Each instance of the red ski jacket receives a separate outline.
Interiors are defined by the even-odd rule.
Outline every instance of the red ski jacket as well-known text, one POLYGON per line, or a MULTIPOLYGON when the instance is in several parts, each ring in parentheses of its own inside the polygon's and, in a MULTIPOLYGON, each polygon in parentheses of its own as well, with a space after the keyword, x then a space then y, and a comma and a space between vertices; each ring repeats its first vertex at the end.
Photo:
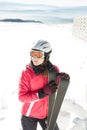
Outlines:
MULTIPOLYGON (((48 84, 48 77, 41 74, 40 75, 36 75, 34 71, 31 66, 27 66, 25 70, 24 69, 20 78, 18 92, 18 96, 20 101, 23 102, 22 111, 21 110, 22 115, 29 116, 27 117, 32 117, 42 119, 46 117, 47 117, 48 113, 48 96, 45 97, 40 99, 38 96, 38 90, 42 88, 46 85, 48 84)), ((55 67, 59 73, 59 71, 58 67, 56 67, 55 65, 55 67)), ((58 79, 59 81, 59 78, 58 79)))

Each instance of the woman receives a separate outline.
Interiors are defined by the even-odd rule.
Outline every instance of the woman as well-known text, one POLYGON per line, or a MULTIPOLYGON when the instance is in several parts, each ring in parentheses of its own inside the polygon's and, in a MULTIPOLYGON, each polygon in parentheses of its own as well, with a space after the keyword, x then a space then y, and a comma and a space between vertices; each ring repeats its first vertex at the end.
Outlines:
MULTIPOLYGON (((19 83, 19 91, 18 93, 19 99, 22 103, 23 101, 22 114, 21 122, 22 124, 23 130, 36 130, 37 126, 38 121, 39 122, 43 130, 46 130, 46 122, 48 114, 48 95, 55 92, 56 91, 58 87, 59 79, 60 78, 56 77, 55 81, 49 81, 49 71, 52 70, 58 73, 59 71, 58 67, 52 64, 49 60, 50 54, 52 51, 52 49, 49 42, 44 40, 40 40, 35 43, 30 52, 31 60, 30 64, 26 66, 26 68, 27 69, 23 70, 19 83)), ((55 130, 59 130, 57 123, 55 126, 55 130)))

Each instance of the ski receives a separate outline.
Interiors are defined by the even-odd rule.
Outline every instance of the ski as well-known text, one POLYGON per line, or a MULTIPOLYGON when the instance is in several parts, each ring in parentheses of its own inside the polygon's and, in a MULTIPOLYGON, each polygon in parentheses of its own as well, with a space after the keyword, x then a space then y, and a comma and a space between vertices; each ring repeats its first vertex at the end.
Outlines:
POLYGON ((47 122, 47 129, 45 130, 54 130, 55 125, 57 120, 60 109, 64 99, 67 89, 69 85, 69 79, 61 79, 60 82, 58 90, 56 93, 50 95, 49 98, 49 110, 47 122))
MULTIPOLYGON (((48 108, 48 112, 47 123, 47 127, 49 124, 49 122, 52 110, 54 104, 55 98, 55 93, 54 93, 50 95, 49 95, 48 108)), ((51 81, 55 81, 56 83, 57 77, 57 73, 55 69, 53 68, 51 68, 49 72, 49 83, 51 81)))

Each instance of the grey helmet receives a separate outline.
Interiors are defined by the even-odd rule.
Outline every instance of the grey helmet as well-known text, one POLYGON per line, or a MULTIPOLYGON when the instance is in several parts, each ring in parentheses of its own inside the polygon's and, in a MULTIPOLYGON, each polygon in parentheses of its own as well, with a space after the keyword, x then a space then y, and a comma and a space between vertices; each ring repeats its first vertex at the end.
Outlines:
POLYGON ((32 50, 37 50, 42 51, 46 53, 50 53, 52 50, 51 46, 49 42, 45 40, 40 40, 36 42, 35 41, 33 48, 32 46, 32 50))

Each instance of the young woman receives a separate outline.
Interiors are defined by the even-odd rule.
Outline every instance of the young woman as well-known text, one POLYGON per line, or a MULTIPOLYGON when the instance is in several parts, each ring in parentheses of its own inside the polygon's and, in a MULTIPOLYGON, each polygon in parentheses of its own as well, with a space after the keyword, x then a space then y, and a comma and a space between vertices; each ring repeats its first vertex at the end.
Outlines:
MULTIPOLYGON (((23 130, 36 130, 37 128, 37 123, 39 122, 43 130, 46 130, 47 124, 46 126, 46 122, 48 114, 48 98, 49 94, 53 93, 57 90, 59 82, 59 78, 57 76, 55 83, 54 81, 50 82, 49 79, 49 71, 52 69, 57 72, 59 72, 59 68, 51 63, 49 57, 50 59, 50 55, 52 51, 52 50, 51 46, 49 42, 44 40, 40 40, 35 43, 30 52, 31 60, 29 65, 27 65, 25 71, 24 69, 20 78, 19 85, 19 91, 18 93, 19 99, 22 103, 23 101, 22 114, 21 122, 22 124, 23 130)), ((57 123, 54 130, 59 130, 57 123)))

